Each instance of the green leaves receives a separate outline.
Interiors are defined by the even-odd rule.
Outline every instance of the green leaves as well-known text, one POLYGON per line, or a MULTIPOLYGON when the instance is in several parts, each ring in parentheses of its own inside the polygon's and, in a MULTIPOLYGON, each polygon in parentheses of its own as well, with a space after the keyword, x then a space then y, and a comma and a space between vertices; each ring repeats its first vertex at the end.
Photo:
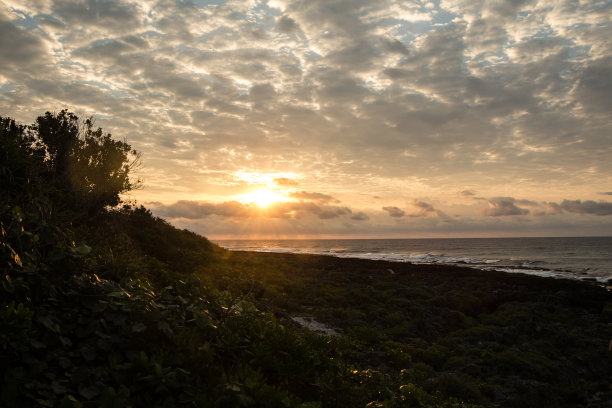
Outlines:
POLYGON ((90 246, 86 245, 81 245, 77 247, 71 247, 70 250, 74 255, 81 256, 85 256, 89 254, 90 254, 91 250, 92 250, 90 246))
POLYGON ((0 307, 0 347, 3 351, 12 353, 19 351, 27 350, 28 341, 31 334, 32 320, 34 312, 24 304, 16 304, 14 300, 0 307))

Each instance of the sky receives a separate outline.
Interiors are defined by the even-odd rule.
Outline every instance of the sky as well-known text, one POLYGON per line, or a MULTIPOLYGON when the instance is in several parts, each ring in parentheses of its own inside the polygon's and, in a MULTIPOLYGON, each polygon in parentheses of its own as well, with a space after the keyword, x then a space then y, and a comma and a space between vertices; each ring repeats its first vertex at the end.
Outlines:
POLYGON ((180 0, 0 0, 0 114, 28 124, 44 112, 68 109, 84 118, 93 115, 98 125, 142 153, 142 164, 137 173, 145 187, 127 195, 173 224, 213 238, 321 238, 565 236, 612 235, 612 1, 536 0, 441 0, 437 1, 347 0, 180 0))

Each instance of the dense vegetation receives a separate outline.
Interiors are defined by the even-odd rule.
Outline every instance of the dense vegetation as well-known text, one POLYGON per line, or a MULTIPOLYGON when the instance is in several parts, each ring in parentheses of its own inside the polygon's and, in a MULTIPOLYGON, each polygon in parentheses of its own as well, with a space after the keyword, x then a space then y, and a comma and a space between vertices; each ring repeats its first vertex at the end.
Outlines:
POLYGON ((58 114, 47 113, 28 127, 0 117, 0 221, 1 225, 0 324, 0 406, 121 407, 360 407, 501 406, 516 407, 611 406, 612 355, 607 349, 612 333, 612 299, 607 289, 584 283, 452 268, 308 256, 227 252, 192 232, 176 229, 144 208, 120 204, 120 194, 138 185, 129 176, 138 156, 126 142, 118 142, 64 110, 58 114), (340 330, 341 335, 325 337, 301 328, 291 318, 310 316, 340 330))

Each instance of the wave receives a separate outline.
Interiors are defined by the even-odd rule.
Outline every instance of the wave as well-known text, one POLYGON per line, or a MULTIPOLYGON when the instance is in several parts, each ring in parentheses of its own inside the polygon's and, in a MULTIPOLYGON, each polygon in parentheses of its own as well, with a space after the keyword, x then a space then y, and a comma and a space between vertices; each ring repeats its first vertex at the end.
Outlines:
POLYGON ((543 266, 544 261, 536 261, 512 259, 507 260, 495 258, 482 258, 462 256, 447 256, 443 254, 425 253, 414 253, 370 252, 354 252, 347 248, 314 249, 310 248, 285 248, 249 246, 247 247, 225 248, 234 251, 247 251, 281 253, 290 253, 335 256, 341 258, 352 258, 372 260, 380 260, 394 262, 405 262, 415 264, 427 264, 450 265, 471 268, 488 271, 499 271, 509 273, 521 273, 544 277, 562 279, 588 280, 603 283, 610 283, 612 279, 608 276, 600 276, 588 268, 580 272, 556 269, 550 269, 543 266))

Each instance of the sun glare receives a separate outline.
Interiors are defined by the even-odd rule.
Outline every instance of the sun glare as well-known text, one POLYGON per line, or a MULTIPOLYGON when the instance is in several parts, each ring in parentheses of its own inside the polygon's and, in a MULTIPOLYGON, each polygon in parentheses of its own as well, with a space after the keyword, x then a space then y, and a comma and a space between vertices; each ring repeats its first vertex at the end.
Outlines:
POLYGON ((260 189, 247 194, 242 197, 242 201, 253 203, 261 207, 265 207, 276 202, 283 201, 287 200, 283 196, 273 191, 265 189, 260 189))

